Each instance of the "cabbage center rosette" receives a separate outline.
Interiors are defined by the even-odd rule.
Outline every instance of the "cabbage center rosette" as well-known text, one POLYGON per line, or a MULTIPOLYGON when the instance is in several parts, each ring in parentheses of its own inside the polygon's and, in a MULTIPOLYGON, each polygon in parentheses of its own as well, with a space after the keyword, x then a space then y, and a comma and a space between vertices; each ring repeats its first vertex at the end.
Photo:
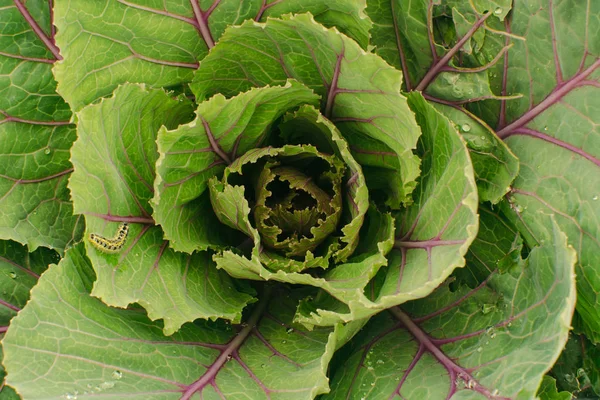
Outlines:
POLYGON ((320 153, 312 146, 286 146, 279 149, 263 149, 262 156, 257 162, 251 157, 243 157, 225 171, 226 180, 232 179, 231 172, 242 169, 248 169, 246 175, 252 178, 251 188, 246 187, 246 192, 254 192, 253 212, 254 222, 261 236, 262 241, 268 248, 282 252, 288 257, 303 257, 309 252, 313 252, 331 234, 335 232, 342 211, 341 184, 345 168, 342 163, 333 156, 320 153))
POLYGON ((236 184, 243 187, 244 197, 252 211, 250 217, 252 224, 258 231, 265 256, 262 261, 271 269, 287 269, 286 264, 296 271, 315 266, 327 267, 329 257, 340 249, 339 237, 336 233, 342 214, 342 184, 346 168, 343 162, 334 155, 321 153, 313 145, 287 145, 279 148, 262 148, 247 153, 233 162, 226 170, 221 180, 214 178, 210 181, 211 200, 215 211, 220 221, 235 229, 245 230, 240 227, 239 220, 233 220, 227 209, 221 206, 226 188, 232 189, 236 184), (278 255, 289 258, 291 262, 283 263, 277 261, 278 255), (312 262, 302 263, 305 259, 312 262))
POLYGON ((314 107, 316 97, 309 87, 290 81, 286 86, 254 89, 229 99, 218 95, 198 106, 196 120, 173 131, 161 130, 158 135, 159 159, 154 204, 155 217, 176 250, 186 251, 213 248, 217 265, 234 276, 252 279, 274 279, 261 271, 283 272, 277 279, 287 281, 285 273, 298 273, 310 268, 325 269, 344 262, 352 255, 358 244, 359 233, 369 206, 369 198, 362 169, 351 153, 348 145, 335 126, 314 107))

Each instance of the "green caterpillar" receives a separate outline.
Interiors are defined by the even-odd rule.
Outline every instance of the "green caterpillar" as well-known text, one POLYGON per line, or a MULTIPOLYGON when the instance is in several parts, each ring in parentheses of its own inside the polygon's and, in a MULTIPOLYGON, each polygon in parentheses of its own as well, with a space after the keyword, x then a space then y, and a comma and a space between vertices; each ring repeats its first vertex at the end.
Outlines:
POLYGON ((114 238, 106 238, 102 236, 92 233, 89 236, 89 241, 98 249, 105 252, 110 253, 116 253, 122 249, 126 241, 129 230, 128 223, 124 223, 120 225, 114 238))

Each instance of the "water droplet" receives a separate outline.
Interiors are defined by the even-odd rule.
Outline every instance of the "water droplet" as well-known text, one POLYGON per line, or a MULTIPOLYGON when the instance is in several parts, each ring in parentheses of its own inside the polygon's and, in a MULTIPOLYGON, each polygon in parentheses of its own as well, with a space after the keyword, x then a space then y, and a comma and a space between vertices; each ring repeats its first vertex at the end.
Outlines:
POLYGON ((483 348, 482 347, 478 347, 476 350, 478 351, 476 352, 482 352, 483 350, 483 348))
POLYGON ((70 393, 66 393, 65 396, 66 399, 69 400, 75 400, 77 399, 77 395, 75 394, 70 393))
POLYGON ((288 342, 286 340, 281 340, 283 341, 280 343, 285 344, 288 342))
POLYGON ((515 211, 518 213, 522 213, 523 211, 523 207, 519 205, 518 205, 514 207, 515 211))
POLYGON ((377 362, 377 364, 382 364, 385 362, 383 360, 379 359, 375 362, 377 362))
POLYGON ((469 132, 471 130, 471 126, 468 124, 463 124, 461 127, 462 131, 467 132, 469 132))
POLYGON ((371 371, 375 369, 371 366, 369 366, 368 365, 367 370, 371 371))
POLYGON ((9 274, 9 275, 12 279, 16 279, 17 275, 14 271, 11 271, 9 274))
POLYGON ((548 127, 546 125, 543 129, 544 131, 548 131, 548 127))
POLYGON ((122 378, 122 374, 123 375, 121 371, 117 370, 115 370, 112 374, 112 376, 113 378, 118 380, 122 378))
POLYGON ((494 389, 492 393, 493 396, 497 396, 499 394, 499 390, 498 389, 494 389))
POLYGON ((599 196, 597 195, 596 195, 591 199, 595 201, 598 200, 599 196))
POLYGON ((496 337, 496 333, 492 333, 490 336, 490 338, 494 339, 496 337))
POLYGON ((286 331, 287 334, 290 334, 294 332, 294 329, 292 328, 288 328, 286 331))
POLYGON ((510 322, 506 325, 509 327, 513 326, 512 325, 512 323, 510 322))
POLYGON ((375 382, 371 382, 370 386, 371 384, 371 386, 375 386, 375 382))
POLYGON ((266 364, 261 364, 261 368, 266 368, 266 364))
POLYGON ((503 9, 500 7, 498 7, 494 10, 494 14, 497 15, 501 15, 503 13, 503 9))
POLYGON ((50 148, 45 148, 44 153, 44 154, 49 155, 51 152, 50 148))
POLYGON ((227 361, 231 360, 232 359, 232 355, 230 354, 228 355, 227 355, 226 359, 227 357, 227 361))
POLYGON ((474 380, 468 380, 466 384, 466 387, 469 389, 473 389, 477 384, 474 380))

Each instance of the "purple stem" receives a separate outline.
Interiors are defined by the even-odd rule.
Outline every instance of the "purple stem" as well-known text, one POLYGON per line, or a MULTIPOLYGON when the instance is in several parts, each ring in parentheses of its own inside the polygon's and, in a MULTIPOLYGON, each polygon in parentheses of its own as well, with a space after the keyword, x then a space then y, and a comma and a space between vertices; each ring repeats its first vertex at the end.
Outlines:
POLYGON ((262 6, 254 19, 256 21, 260 21, 265 11, 269 8, 273 6, 282 2, 284 0, 278 0, 268 4, 267 3, 268 0, 263 0, 262 6))
POLYGON ((18 312, 21 310, 20 308, 9 303, 1 299, 0 300, 0 305, 2 305, 14 311, 18 312))
MULTIPOLYGON (((509 56, 508 52, 505 53, 503 64, 502 84, 501 95, 503 96, 507 96, 507 74, 508 68, 509 56)), ((500 112, 497 130, 503 128, 506 124, 506 100, 500 100, 500 112)), ((507 33, 510 33, 511 29, 510 27, 509 18, 507 17, 504 22, 505 28, 507 33)), ((510 38, 507 34, 505 41, 505 47, 509 45, 510 38)))
POLYGON ((585 79, 600 66, 600 59, 598 59, 586 69, 572 78, 556 86, 556 87, 544 100, 507 126, 506 126, 497 132, 497 136, 503 139, 511 135, 516 130, 529 122, 558 101, 572 90, 580 86, 585 79))
POLYGON ((405 241, 399 240, 395 241, 394 248, 419 248, 426 249, 437 246, 456 245, 464 244, 464 240, 437 240, 433 240, 419 241, 405 241))
POLYGON ((507 398, 493 394, 490 390, 483 386, 465 369, 459 366, 444 353, 439 347, 434 344, 429 336, 418 326, 413 322, 411 318, 397 307, 390 308, 390 312, 398 319, 417 341, 443 365, 449 373, 451 377, 455 376, 466 382, 468 388, 484 395, 489 399, 495 399, 510 400, 507 398))
POLYGON ((203 117, 200 117, 207 137, 209 141, 211 147, 214 152, 225 162, 229 165, 231 164, 231 160, 229 156, 223 150, 216 141, 208 123, 203 117))
POLYGON ((407 92, 412 90, 412 86, 409 75, 408 70, 406 59, 400 37, 400 34, 398 26, 397 16, 395 8, 396 2, 392 0, 391 5, 391 9, 393 21, 394 31, 395 32, 396 44, 398 51, 402 69, 405 81, 406 87, 407 92))
POLYGON ((40 38, 45 45, 57 60, 62 60, 58 47, 53 43, 53 40, 46 35, 38 24, 31 15, 23 3, 19 0, 13 0, 15 5, 25 19, 31 27, 36 35, 40 38))
POLYGON ((208 48, 211 49, 214 45, 214 41, 211 33, 208 27, 207 20, 206 16, 202 12, 199 5, 198 0, 190 0, 191 5, 197 22, 197 28, 208 48))
POLYGON ((522 127, 515 130, 502 137, 504 139, 511 136, 516 135, 521 135, 533 137, 540 139, 559 146, 566 149, 571 151, 587 159, 595 164, 600 167, 600 159, 595 157, 581 149, 573 145, 555 138, 551 136, 537 131, 532 129, 522 127))
POLYGON ((33 179, 15 179, 4 175, 0 175, 0 177, 14 182, 17 184, 30 184, 39 183, 50 180, 69 174, 74 171, 72 167, 68 169, 60 172, 43 178, 33 179))
POLYGON ((481 17, 461 39, 457 42, 455 46, 446 53, 440 60, 435 63, 415 89, 415 90, 423 92, 442 69, 452 58, 473 35, 491 14, 492 13, 486 13, 481 17))
POLYGON ((218 373, 228 360, 232 358, 234 354, 250 335, 256 326, 266 309, 270 295, 271 289, 267 287, 260 301, 248 320, 246 325, 227 346, 220 355, 201 377, 186 388, 179 400, 188 400, 197 392, 201 390, 209 384, 211 384, 218 373))
POLYGON ((336 63, 333 74, 332 79, 331 85, 330 85, 325 108, 325 115, 327 118, 331 118, 332 111, 335 98, 338 92, 338 81, 341 70, 341 64, 345 51, 343 47, 342 50, 337 57, 336 63))

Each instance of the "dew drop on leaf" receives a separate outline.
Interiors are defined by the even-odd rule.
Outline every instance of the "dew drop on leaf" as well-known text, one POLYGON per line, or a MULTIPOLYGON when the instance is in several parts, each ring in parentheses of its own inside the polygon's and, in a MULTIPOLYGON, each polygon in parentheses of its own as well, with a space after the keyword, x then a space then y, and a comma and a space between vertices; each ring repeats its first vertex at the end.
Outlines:
POLYGON ((478 351, 476 352, 482 352, 483 350, 483 348, 482 347, 478 347, 476 350, 478 351))
POLYGON ((70 393, 66 393, 65 396, 66 399, 69 400, 75 400, 77 399, 77 395, 75 394, 70 393))
POLYGON ((46 148, 44 151, 44 154, 49 155, 51 152, 50 148, 46 148))
POLYGON ((281 340, 283 341, 280 343, 285 344, 288 342, 286 340, 281 340))
POLYGON ((500 7, 498 7, 494 10, 494 14, 497 15, 501 15, 503 13, 503 9, 500 7))
POLYGON ((286 331, 287 334, 290 334, 294 332, 294 329, 292 328, 288 328, 286 331))
POLYGON ((471 126, 468 124, 463 124, 461 127, 462 131, 467 132, 469 132, 471 130, 471 126))
POLYGON ((599 196, 597 195, 596 195, 591 199, 595 201, 598 200, 599 196))
POLYGON ((262 369, 266 368, 266 364, 261 364, 261 368, 264 368, 262 369))
POLYGON ((16 279, 17 275, 14 271, 11 271, 9 274, 9 275, 12 279, 16 279))
POLYGON ((115 370, 112 374, 112 376, 113 378, 118 380, 122 378, 122 372, 118 370, 115 370))

